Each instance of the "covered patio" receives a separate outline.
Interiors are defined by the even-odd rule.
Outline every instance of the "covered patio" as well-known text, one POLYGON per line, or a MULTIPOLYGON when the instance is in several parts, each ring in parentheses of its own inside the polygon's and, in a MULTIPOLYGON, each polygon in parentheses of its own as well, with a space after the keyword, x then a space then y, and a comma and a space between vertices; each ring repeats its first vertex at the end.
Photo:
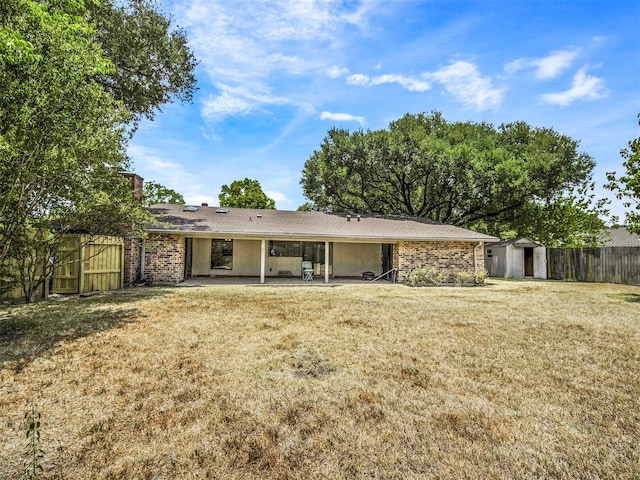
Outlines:
POLYGON ((141 279, 155 283, 191 285, 196 284, 259 284, 272 285, 369 283, 370 278, 393 272, 396 280, 402 282, 412 269, 427 265, 433 265, 450 278, 458 271, 476 272, 484 267, 483 243, 496 239, 487 235, 424 219, 376 215, 355 215, 340 213, 266 210, 175 205, 156 205, 151 210, 158 220, 147 228, 147 239, 129 247, 126 264, 129 284, 141 279))

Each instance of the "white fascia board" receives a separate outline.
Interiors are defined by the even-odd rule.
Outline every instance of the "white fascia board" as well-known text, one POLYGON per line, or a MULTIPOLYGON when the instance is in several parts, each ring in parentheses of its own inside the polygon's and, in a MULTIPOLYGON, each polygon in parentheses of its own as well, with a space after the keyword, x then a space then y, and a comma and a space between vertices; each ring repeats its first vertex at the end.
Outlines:
POLYGON ((381 237, 336 236, 326 235, 314 235, 288 234, 280 232, 241 233, 239 232, 189 231, 158 229, 147 229, 148 233, 172 234, 195 238, 227 238, 260 240, 264 239, 269 240, 298 241, 323 241, 338 242, 361 243, 396 243, 402 241, 425 242, 441 242, 445 241, 464 242, 489 242, 492 237, 488 239, 484 239, 461 237, 381 237))

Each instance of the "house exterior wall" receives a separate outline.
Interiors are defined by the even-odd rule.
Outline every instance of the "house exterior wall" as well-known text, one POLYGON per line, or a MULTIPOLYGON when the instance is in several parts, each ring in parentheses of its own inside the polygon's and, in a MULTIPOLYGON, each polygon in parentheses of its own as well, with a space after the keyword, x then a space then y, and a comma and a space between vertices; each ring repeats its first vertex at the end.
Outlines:
POLYGON ((260 264, 261 240, 249 240, 233 239, 233 262, 231 270, 223 270, 211 269, 211 238, 193 238, 192 276, 256 276, 260 275, 260 264))
POLYGON ((406 275, 415 268, 431 265, 437 267, 448 276, 444 282, 453 281, 453 275, 456 271, 463 270, 473 271, 476 266, 478 270, 484 269, 484 256, 482 247, 476 248, 477 243, 467 242, 443 241, 439 242, 433 241, 426 242, 406 241, 400 241, 394 251, 394 264, 398 269, 398 280, 402 282, 406 279, 406 275), (475 252, 475 266, 474 263, 474 248, 475 252))
POLYGON ((372 271, 377 275, 381 274, 382 252, 382 248, 380 244, 349 243, 334 243, 333 252, 333 274, 337 277, 342 277, 361 276, 362 272, 367 271, 372 271))
MULTIPOLYGON (((454 272, 462 270, 484 269, 483 249, 475 242, 435 241, 401 241, 393 247, 393 266, 398 269, 398 281, 404 281, 408 272, 415 268, 430 265, 436 266, 450 277, 444 281, 452 281, 454 272)), ((182 235, 168 234, 150 234, 145 245, 145 279, 155 283, 177 283, 184 280, 185 254, 185 239, 182 235)), ((211 275, 260 276, 260 262, 261 240, 234 240, 234 252, 233 269, 220 272, 210 269, 210 254, 211 239, 193 238, 193 260, 192 271, 193 275, 211 275)), ((338 276, 358 276, 364 271, 370 270, 378 274, 381 267, 381 244, 370 244, 333 243, 333 275, 338 276)), ((289 271, 294 275, 300 275, 302 258, 294 257, 266 257, 266 276, 277 276, 280 271, 289 271)), ((130 272, 135 270, 134 253, 136 249, 132 248, 128 259, 130 272)))
MULTIPOLYGON (((302 276, 302 257, 269 256, 266 260, 265 265, 266 273, 265 271, 266 276, 279 276, 279 272, 290 272, 292 276, 302 276)), ((259 262, 259 256, 257 261, 259 262)))
POLYGON ((154 283, 177 283, 184 280, 185 240, 183 236, 172 234, 150 234, 145 243, 145 279, 154 283))
POLYGON ((194 238, 192 241, 192 259, 191 274, 194 276, 202 276, 211 274, 210 263, 211 265, 211 239, 201 238, 194 238))
POLYGON ((124 247, 124 286, 131 286, 137 281, 142 280, 140 269, 140 261, 141 239, 133 238, 129 238, 125 240, 124 247))

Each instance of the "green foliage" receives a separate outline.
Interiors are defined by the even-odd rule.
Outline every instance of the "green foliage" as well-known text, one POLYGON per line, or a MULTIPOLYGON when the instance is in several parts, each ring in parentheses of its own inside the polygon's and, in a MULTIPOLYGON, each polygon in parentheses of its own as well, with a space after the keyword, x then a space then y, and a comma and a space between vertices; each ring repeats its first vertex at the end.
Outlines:
POLYGON ((405 282, 408 285, 414 287, 418 287, 430 285, 439 285, 445 280, 445 275, 436 266, 427 266, 419 267, 412 270, 406 275, 405 282))
POLYGON ((181 194, 174 190, 152 181, 144 183, 143 191, 144 201, 145 205, 166 204, 184 204, 185 202, 184 198, 181 194))
POLYGON ((475 275, 473 271, 465 270, 458 270, 453 275, 454 284, 457 286, 461 286, 465 284, 471 284, 475 282, 475 275))
POLYGON ((115 68, 107 74, 102 74, 97 77, 100 84, 116 99, 122 101, 137 122, 142 116, 153 120, 156 111, 161 109, 162 105, 176 99, 185 102, 190 102, 196 87, 194 72, 197 62, 188 45, 185 32, 181 29, 172 27, 172 18, 160 11, 156 2, 152 0, 101 0, 97 2, 86 2, 96 24, 96 39, 115 68))
POLYGON ((454 284, 457 286, 470 285, 477 285, 484 286, 488 273, 486 269, 474 271, 475 270, 461 270, 454 272, 453 277, 454 284))
POLYGON ((37 412, 34 404, 31 404, 31 408, 26 412, 24 417, 27 442, 25 450, 24 461, 24 474, 23 478, 26 480, 37 480, 44 471, 42 464, 44 456, 44 452, 41 447, 40 442, 41 414, 37 412))
POLYGON ((559 196, 552 201, 541 203, 531 203, 523 206, 518 217, 513 220, 509 226, 516 229, 509 232, 500 232, 500 238, 514 238, 523 237, 532 239, 548 247, 565 247, 569 248, 594 247, 599 245, 599 234, 605 226, 604 222, 597 212, 605 215, 608 211, 604 208, 608 200, 602 199, 596 201, 593 191, 595 187, 589 176, 589 183, 579 190, 577 194, 572 193, 559 196))
POLYGON ((297 209, 297 211, 308 211, 306 212, 313 211, 318 211, 318 209, 315 205, 310 202, 305 202, 304 204, 300 205, 297 209))
POLYGON ((477 270, 474 274, 476 282, 479 285, 484 286, 488 277, 488 272, 485 268, 481 270, 477 270))
POLYGON ((241 181, 237 180, 232 182, 231 185, 223 185, 219 197, 220 206, 242 208, 269 209, 275 209, 275 201, 267 196, 263 191, 260 184, 257 180, 253 180, 246 178, 241 181))
MULTIPOLYGON (((626 225, 629 231, 636 233, 640 233, 640 137, 628 142, 628 148, 621 150, 620 154, 626 160, 622 163, 626 170, 626 173, 616 178, 616 172, 607 172, 608 181, 607 188, 615 192, 618 199, 626 199, 624 206, 628 209, 625 214, 626 225)), ((640 113, 637 118, 640 125, 640 113)))
POLYGON ((26 300, 32 300, 35 289, 46 279, 51 267, 49 259, 57 249, 64 233, 76 231, 92 234, 132 234, 132 224, 142 225, 148 217, 143 207, 134 201, 128 183, 119 173, 128 169, 125 126, 129 119, 126 110, 95 80, 96 76, 109 75, 115 68, 92 39, 94 29, 80 1, 47 3, 31 0, 4 0, 0 4, 3 37, 13 39, 12 47, 0 50, 0 214, 0 278, 11 264, 22 266, 18 270, 26 300))
POLYGON ((502 231, 515 231, 517 236, 523 236, 525 231, 532 240, 549 240, 561 244, 571 236, 579 238, 586 228, 592 228, 598 215, 607 213, 604 208, 606 201, 596 201, 589 193, 593 186, 591 176, 595 163, 591 157, 578 151, 578 142, 547 128, 534 128, 523 122, 502 125, 497 129, 486 123, 459 122, 449 123, 437 111, 430 114, 407 115, 389 125, 388 130, 350 132, 342 129, 331 129, 321 145, 305 163, 301 183, 312 208, 321 210, 418 216, 497 235, 502 231), (568 218, 564 232, 547 234, 561 222, 553 223, 559 215, 568 218), (535 222, 528 221, 532 211, 536 214, 535 222))

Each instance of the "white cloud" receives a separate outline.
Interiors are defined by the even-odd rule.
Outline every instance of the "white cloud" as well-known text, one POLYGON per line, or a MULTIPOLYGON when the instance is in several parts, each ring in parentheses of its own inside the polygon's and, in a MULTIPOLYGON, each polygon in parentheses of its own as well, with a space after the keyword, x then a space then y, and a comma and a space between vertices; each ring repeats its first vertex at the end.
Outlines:
POLYGON ((210 95, 203 100, 202 115, 206 118, 215 121, 224 119, 226 117, 240 114, 245 115, 251 112, 255 105, 250 103, 245 99, 234 95, 227 91, 223 91, 219 96, 210 95))
POLYGON ((471 63, 463 61, 458 61, 433 73, 424 73, 425 77, 441 83, 449 93, 465 106, 483 110, 495 107, 501 103, 504 90, 495 88, 493 86, 490 78, 482 77, 477 66, 471 63))
POLYGON ((409 91, 423 92, 429 90, 430 86, 429 82, 423 80, 419 80, 401 75, 387 74, 372 78, 371 84, 374 85, 388 84, 397 83, 409 91))
POLYGON ((341 68, 335 65, 332 65, 327 71, 327 76, 333 79, 341 78, 342 77, 348 75, 349 71, 349 69, 345 67, 341 68))
MULTIPOLYGON (((325 58, 317 52, 320 45, 330 45, 339 37, 338 32, 347 25, 364 26, 372 2, 366 1, 355 4, 346 4, 341 0, 301 1, 278 0, 246 2, 230 2, 226 0, 193 0, 179 5, 175 13, 177 23, 189 30, 190 43, 211 83, 221 92, 218 96, 206 98, 202 113, 210 121, 220 121, 231 115, 246 115, 266 105, 281 104, 297 105, 303 102, 304 94, 279 93, 280 77, 312 72, 325 67, 325 58)), ((329 69, 329 74, 348 74, 344 69, 329 69)))
POLYGON ((265 193, 269 198, 273 199, 276 203, 277 204, 278 202, 282 203, 286 203, 288 200, 287 196, 283 193, 275 191, 265 191, 265 193))
POLYGON ((567 106, 576 101, 581 100, 595 100, 606 97, 606 93, 603 82, 601 78, 591 76, 586 74, 586 68, 581 68, 574 76, 571 88, 563 92, 543 94, 540 98, 546 103, 563 106, 567 106))
POLYGON ((371 81, 370 77, 364 74, 352 74, 347 77, 347 83, 353 85, 361 85, 365 86, 370 85, 370 81, 371 81))
POLYGON ((321 113, 320 118, 322 120, 328 120, 344 122, 348 122, 353 121, 357 122, 362 125, 365 123, 365 118, 361 116, 357 116, 345 113, 334 113, 325 111, 321 113))
POLYGON ((135 171, 144 178, 145 181, 154 181, 164 186, 175 190, 182 195, 187 203, 194 204, 199 204, 203 202, 213 204, 218 201, 213 197, 204 193, 205 187, 201 182, 201 178, 187 171, 177 162, 163 158, 159 152, 153 149, 137 145, 129 145, 128 152, 135 165, 135 171))
POLYGON ((557 77, 563 71, 570 67, 574 60, 579 54, 579 50, 575 49, 567 49, 554 52, 545 57, 537 58, 524 58, 518 59, 508 64, 505 68, 506 73, 512 74, 520 70, 530 68, 534 69, 536 78, 541 79, 549 79, 557 77))
POLYGON ((422 92, 430 89, 430 85, 429 82, 397 74, 386 74, 373 77, 363 74, 352 74, 347 77, 347 83, 352 85, 373 86, 388 84, 398 84, 409 91, 422 92))
POLYGON ((206 118, 213 121, 219 121, 229 116, 240 115, 246 115, 263 106, 270 105, 283 105, 292 103, 288 98, 272 95, 269 89, 263 86, 252 91, 245 88, 238 88, 223 84, 220 84, 220 94, 216 95, 210 95, 203 99, 202 115, 206 118))
POLYGON ((504 90, 493 87, 490 78, 482 77, 477 66, 468 62, 458 61, 435 72, 423 72, 419 79, 399 74, 385 74, 373 77, 360 73, 348 75, 346 79, 347 84, 362 86, 375 86, 387 84, 397 84, 411 92, 424 92, 430 90, 432 81, 439 82, 459 101, 466 106, 482 110, 495 107, 501 103, 504 90))

